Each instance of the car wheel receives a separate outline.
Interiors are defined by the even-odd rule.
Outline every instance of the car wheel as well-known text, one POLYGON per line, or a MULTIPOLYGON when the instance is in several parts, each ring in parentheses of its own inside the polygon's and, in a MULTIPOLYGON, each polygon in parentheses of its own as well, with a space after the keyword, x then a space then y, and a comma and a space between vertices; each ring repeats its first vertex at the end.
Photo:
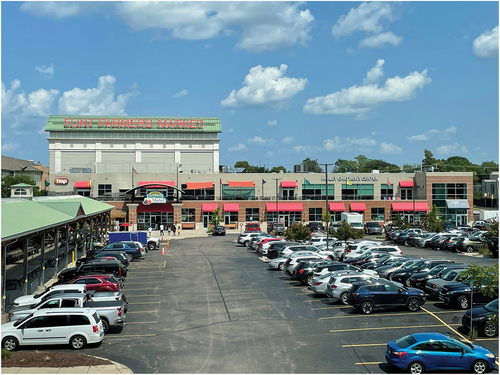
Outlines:
POLYGON ((413 362, 409 365, 408 369, 411 374, 420 374, 424 372, 425 370, 425 368, 423 364, 419 362, 413 362))
POLYGON ((408 279, 407 277, 404 281, 404 283, 407 287, 411 287, 410 278, 409 276, 408 279))
POLYGON ((129 262, 132 262, 134 258, 133 255, 129 254, 127 254, 127 259, 128 257, 129 262))
POLYGON ((483 360, 478 360, 473 363, 472 368, 473 372, 476 373, 481 374, 485 372, 488 368, 488 367, 487 363, 483 360))
POLYGON ((342 304, 347 305, 348 305, 347 296, 348 296, 347 292, 345 292, 341 294, 339 300, 340 300, 342 304))
POLYGON ((469 303, 468 299, 464 296, 460 296, 457 300, 457 304, 460 309, 464 309, 464 310, 468 308, 469 307, 469 303))
POLYGON ((420 303, 418 299, 410 299, 408 303, 408 308, 411 312, 415 312, 415 311, 419 310, 420 306, 420 303))
POLYGON ((101 320, 103 327, 104 334, 106 334, 108 332, 109 328, 109 324, 106 320, 102 319, 101 320))
POLYGON ((404 244, 407 246, 411 246, 410 241, 408 240, 406 240, 404 244))
POLYGON ((279 270, 283 271, 284 269, 284 263, 279 263, 278 268, 279 270))
POLYGON ((472 246, 468 246, 466 249, 467 254, 468 253, 470 253, 474 252, 474 248, 472 246))
POLYGON ((308 276, 306 279, 306 284, 310 286, 312 286, 312 281, 313 277, 312 276, 308 276))
POLYGON ((372 302, 368 301, 363 301, 360 306, 361 312, 363 312, 365 314, 369 314, 373 312, 374 307, 372 302))
POLYGON ((249 241, 247 240, 245 241, 244 242, 244 246, 247 247, 248 247, 249 241))
POLYGON ((86 344, 86 341, 84 337, 80 335, 75 335, 77 336, 73 336, 70 340, 70 345, 72 349, 79 350, 84 348, 86 344))
POLYGON ((387 275, 387 279, 390 280, 395 281, 393 280, 392 279, 392 273, 390 273, 387 275))
POLYGON ((2 345, 2 347, 10 351, 14 351, 15 350, 19 347, 19 344, 17 339, 13 337, 7 337, 3 340, 2 345))
POLYGON ((156 247, 155 243, 152 243, 152 242, 148 244, 148 249, 150 250, 154 250, 156 247))
POLYGON ((496 336, 497 332, 497 328, 495 325, 488 323, 484 325, 483 331, 484 335, 488 337, 492 337, 496 336))

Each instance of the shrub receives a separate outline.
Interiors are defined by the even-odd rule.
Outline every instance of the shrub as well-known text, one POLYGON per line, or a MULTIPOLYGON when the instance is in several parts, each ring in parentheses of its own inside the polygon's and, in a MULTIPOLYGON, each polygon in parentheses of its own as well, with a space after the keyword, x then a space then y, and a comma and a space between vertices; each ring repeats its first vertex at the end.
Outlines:
POLYGON ((12 355, 12 353, 8 350, 4 348, 2 348, 1 353, 1 358, 2 360, 6 359, 10 359, 12 355))

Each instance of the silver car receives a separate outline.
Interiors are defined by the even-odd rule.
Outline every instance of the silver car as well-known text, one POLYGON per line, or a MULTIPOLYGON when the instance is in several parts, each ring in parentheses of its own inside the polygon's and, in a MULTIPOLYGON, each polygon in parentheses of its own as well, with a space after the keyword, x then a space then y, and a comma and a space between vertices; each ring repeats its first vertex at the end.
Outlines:
POLYGON ((330 272, 323 275, 318 276, 314 276, 312 282, 310 289, 317 294, 321 295, 325 295, 326 293, 327 283, 330 279, 331 275, 335 273, 334 272, 330 272))
POLYGON ((282 271, 284 270, 284 266, 287 259, 291 257, 295 257, 305 255, 310 255, 314 253, 315 252, 307 251, 300 251, 292 253, 291 253, 286 256, 273 259, 269 262, 268 263, 268 268, 274 269, 278 269, 282 271))
POLYGON ((341 304, 347 305, 347 295, 349 290, 354 282, 361 282, 373 280, 375 281, 380 279, 380 278, 368 275, 364 275, 359 273, 351 273, 347 274, 343 273, 337 273, 337 275, 332 275, 329 280, 326 287, 326 295, 336 300, 340 300, 341 304))
POLYGON ((443 285, 453 282, 458 281, 462 281, 463 279, 461 272, 467 269, 466 267, 461 269, 450 269, 440 280, 439 278, 435 279, 428 280, 424 286, 424 291, 431 296, 436 297, 438 296, 441 289, 443 285))

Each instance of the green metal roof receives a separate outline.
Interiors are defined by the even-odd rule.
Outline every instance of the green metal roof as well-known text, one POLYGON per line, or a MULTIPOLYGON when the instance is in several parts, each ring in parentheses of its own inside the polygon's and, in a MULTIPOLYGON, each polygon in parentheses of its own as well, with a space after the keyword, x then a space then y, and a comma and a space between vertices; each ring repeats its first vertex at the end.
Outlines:
POLYGON ((161 117, 139 116, 135 117, 127 116, 88 116, 50 115, 47 121, 45 131, 58 131, 73 132, 77 131, 122 132, 197 132, 221 133, 221 122, 219 117, 161 117))
POLYGON ((33 185, 28 184, 24 183, 17 183, 19 184, 11 185, 11 189, 12 187, 17 188, 33 188, 33 185))
POLYGON ((81 207, 85 216, 93 215, 110 211, 115 208, 114 206, 88 198, 80 196, 65 196, 63 197, 35 197, 31 200, 26 198, 6 198, 1 200, 1 236, 3 241, 22 236, 45 229, 73 222, 77 219, 80 208, 81 207))

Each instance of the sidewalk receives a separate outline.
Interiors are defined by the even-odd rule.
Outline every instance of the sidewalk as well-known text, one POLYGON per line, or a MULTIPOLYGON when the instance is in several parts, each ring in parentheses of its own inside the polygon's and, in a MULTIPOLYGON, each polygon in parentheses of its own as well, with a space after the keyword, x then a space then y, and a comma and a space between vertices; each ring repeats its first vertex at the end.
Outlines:
POLYGON ((79 374, 133 374, 131 369, 121 364, 111 361, 114 364, 110 365, 88 366, 66 367, 61 368, 49 367, 1 367, 1 373, 8 374, 79 374))
MULTIPOLYGON (((208 234, 206 229, 188 229, 184 230, 181 230, 181 234, 171 235, 169 236, 167 231, 165 229, 163 239, 160 235, 160 230, 152 230, 152 237, 161 238, 159 239, 164 241, 168 240, 172 240, 188 238, 205 237, 211 236, 211 234, 208 234)), ((235 234, 237 235, 241 233, 240 229, 226 229, 226 234, 235 234)))

